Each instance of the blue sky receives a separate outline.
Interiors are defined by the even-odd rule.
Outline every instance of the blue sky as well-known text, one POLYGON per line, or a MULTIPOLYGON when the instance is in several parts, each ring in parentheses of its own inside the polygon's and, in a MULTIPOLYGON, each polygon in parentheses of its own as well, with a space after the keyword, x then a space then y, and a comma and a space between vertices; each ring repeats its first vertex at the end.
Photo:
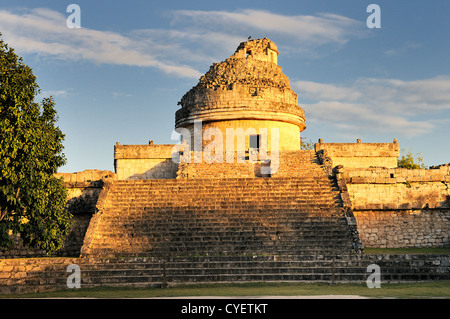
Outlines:
POLYGON ((0 1, 0 30, 2 36, 33 69, 42 92, 38 99, 53 94, 60 120, 58 124, 65 134, 65 152, 68 162, 60 171, 71 172, 93 169, 113 170, 113 146, 117 141, 123 144, 146 144, 150 139, 159 144, 174 143, 171 139, 177 103, 208 69, 213 62, 220 62, 232 55, 239 44, 250 36, 257 38, 267 37, 276 43, 280 52, 278 63, 288 77, 306 114, 307 128, 301 135, 307 140, 330 142, 355 142, 358 137, 364 142, 391 142, 396 137, 402 148, 409 148, 415 153, 422 152, 426 166, 450 162, 450 1, 442 0, 420 1, 334 1, 132 1, 40 1, 0 1), (66 24, 67 6, 73 2, 81 7, 81 29, 69 29, 66 24), (381 7, 381 29, 368 29, 366 7, 373 2, 381 7))

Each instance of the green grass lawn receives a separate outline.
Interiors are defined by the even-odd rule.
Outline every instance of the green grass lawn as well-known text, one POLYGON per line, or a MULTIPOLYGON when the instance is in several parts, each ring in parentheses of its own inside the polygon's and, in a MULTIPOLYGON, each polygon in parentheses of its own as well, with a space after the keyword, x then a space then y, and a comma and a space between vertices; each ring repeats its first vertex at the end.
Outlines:
POLYGON ((397 283, 381 284, 381 288, 375 288, 369 289, 364 283, 360 284, 337 284, 331 285, 324 283, 268 283, 214 284, 185 285, 166 288, 119 288, 107 287, 87 289, 77 289, 33 294, 11 295, 4 295, 0 297, 13 298, 141 298, 164 297, 203 296, 297 296, 303 295, 308 296, 331 295, 355 295, 376 298, 446 298, 450 299, 450 281, 432 281, 430 282, 406 283, 397 283))

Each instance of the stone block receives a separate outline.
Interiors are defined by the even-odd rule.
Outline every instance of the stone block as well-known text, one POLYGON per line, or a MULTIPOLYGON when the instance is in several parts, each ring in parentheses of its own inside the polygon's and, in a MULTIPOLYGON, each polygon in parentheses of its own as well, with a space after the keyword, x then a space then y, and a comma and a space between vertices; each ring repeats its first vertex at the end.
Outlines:
POLYGON ((396 177, 395 179, 395 183, 404 183, 406 182, 406 178, 404 177, 396 177))
POLYGON ((444 180, 444 176, 443 176, 439 174, 434 174, 436 175, 432 175, 430 178, 430 181, 433 182, 440 182, 444 180))
POLYGON ((389 203, 385 203, 383 204, 383 208, 387 210, 395 210, 399 208, 399 204, 398 203, 394 203, 393 202, 389 203))
POLYGON ((366 178, 362 177, 351 177, 351 178, 350 182, 354 184, 362 184, 366 183, 366 178))
POLYGON ((412 205, 409 201, 408 203, 403 203, 399 204, 398 209, 403 209, 405 210, 412 209, 412 205))

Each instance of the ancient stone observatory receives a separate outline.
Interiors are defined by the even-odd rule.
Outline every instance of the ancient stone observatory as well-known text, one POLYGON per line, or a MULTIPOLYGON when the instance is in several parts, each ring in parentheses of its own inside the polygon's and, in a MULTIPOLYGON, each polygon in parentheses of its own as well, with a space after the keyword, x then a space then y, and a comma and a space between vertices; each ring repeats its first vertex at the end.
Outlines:
MULTIPOLYGON (((252 143, 257 146, 261 137, 267 141, 267 149, 271 149, 273 127, 277 130, 278 138, 274 136, 274 140, 278 141, 280 150, 300 150, 300 132, 305 129, 305 120, 304 111, 298 105, 297 94, 291 89, 288 77, 283 74, 281 67, 277 65, 278 48, 270 39, 264 38, 241 43, 233 55, 221 63, 214 63, 206 74, 200 78, 199 83, 183 96, 179 104, 181 108, 176 113, 176 129, 186 128, 190 132, 187 141, 190 146, 190 150, 194 150, 194 123, 201 120, 203 133, 212 128, 219 129, 223 137, 223 145, 226 145, 227 129, 242 129, 250 135, 256 135, 253 142, 247 137, 245 141, 245 149, 252 147, 252 143)), ((203 139, 203 146, 208 143, 209 139, 203 139)), ((233 130, 228 130, 228 134, 232 134, 233 130)))
MULTIPOLYGON (((275 148, 272 142, 276 140, 279 153, 279 171, 271 176, 290 176, 292 169, 282 163, 294 163, 300 155, 300 134, 305 128, 305 117, 303 109, 299 107, 297 94, 291 89, 288 77, 283 74, 281 67, 277 65, 278 50, 275 44, 265 37, 241 43, 231 57, 220 63, 214 63, 208 72, 200 78, 199 83, 186 93, 178 104, 182 107, 175 113, 175 127, 182 135, 181 139, 189 145, 190 156, 198 150, 203 151, 221 136, 222 152, 236 151, 238 146, 238 138, 236 133, 240 130, 244 132, 243 147, 247 157, 251 148, 255 147, 261 150, 265 147, 268 153, 273 152, 275 148), (227 139, 234 142, 230 151, 227 146, 227 139), (208 135, 215 128, 215 133, 208 135)), ((114 148, 114 158, 115 172, 119 180, 159 179, 225 177, 261 177, 256 173, 261 170, 258 163, 246 165, 238 163, 238 156, 234 157, 235 161, 233 164, 223 157, 223 166, 214 161, 214 167, 195 165, 194 160, 187 166, 174 160, 184 148, 175 147, 175 144, 155 144, 151 141, 146 145, 122 145, 118 142, 114 148)), ((316 147, 316 152, 326 152, 335 165, 343 165, 347 167, 362 167, 379 166, 391 168, 396 167, 399 150, 398 143, 324 143, 320 140, 316 147)), ((277 160, 276 155, 271 161, 271 170, 277 160)))

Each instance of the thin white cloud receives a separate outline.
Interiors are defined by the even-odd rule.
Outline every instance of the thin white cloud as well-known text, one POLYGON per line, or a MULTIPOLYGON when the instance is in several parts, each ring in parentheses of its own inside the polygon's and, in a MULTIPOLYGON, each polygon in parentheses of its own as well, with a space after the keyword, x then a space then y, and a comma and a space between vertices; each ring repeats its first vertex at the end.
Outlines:
POLYGON ((320 14, 316 16, 306 15, 300 15, 290 16, 273 13, 268 11, 247 9, 232 12, 224 11, 177 10, 173 12, 177 22, 185 22, 186 19, 193 25, 202 28, 206 27, 211 30, 228 30, 228 32, 244 35, 251 35, 251 32, 266 33, 287 37, 292 41, 314 46, 329 43, 344 43, 361 32, 362 22, 334 14, 320 14), (241 34, 245 30, 246 34, 241 34))
POLYGON ((246 39, 242 36, 205 29, 186 27, 181 27, 178 29, 150 29, 136 30, 132 32, 132 36, 148 46, 151 46, 156 56, 163 56, 175 60, 181 59, 187 63, 196 64, 203 66, 209 66, 212 62, 216 62, 229 56, 233 53, 238 44, 246 39))
POLYGON ((64 97, 70 94, 68 92, 67 90, 52 90, 48 91, 45 91, 41 92, 41 95, 46 96, 63 97, 64 97))
POLYGON ((343 85, 325 84, 308 81, 296 81, 291 84, 297 91, 301 100, 306 100, 305 109, 308 117, 318 122, 326 122, 335 126, 339 124, 341 129, 347 124, 352 124, 346 131, 373 131, 397 134, 409 137, 418 136, 431 131, 440 123, 432 118, 450 109, 450 77, 439 76, 433 78, 411 81, 404 81, 396 79, 382 79, 366 78, 360 79, 349 85, 343 85))
POLYGON ((193 67, 159 58, 150 51, 146 51, 149 47, 149 43, 143 44, 131 37, 112 32, 95 30, 86 28, 76 29, 69 29, 66 25, 66 18, 63 14, 47 9, 35 9, 22 13, 14 13, 0 9, 0 28, 6 41, 19 52, 34 53, 42 55, 49 55, 64 60, 86 60, 96 63, 101 63, 148 67, 156 68, 166 73, 182 77, 198 78, 201 74, 193 67))
POLYGON ((91 29, 84 27, 77 29, 69 29, 66 25, 66 17, 63 13, 44 8, 27 10, 0 10, 0 28, 6 41, 19 52, 36 54, 64 60, 83 60, 100 63, 157 68, 164 73, 180 77, 198 78, 203 74, 198 70, 209 66, 213 62, 230 56, 239 43, 246 40, 249 35, 277 36, 281 46, 289 52, 296 51, 313 50, 319 46, 327 44, 341 45, 353 38, 361 31, 361 22, 340 15, 330 14, 288 16, 261 10, 217 11, 177 10, 172 12, 171 28, 164 29, 134 30, 126 34, 91 29))
POLYGON ((422 47, 422 45, 418 43, 413 43, 409 42, 411 43, 407 43, 402 46, 390 49, 383 51, 383 54, 387 56, 401 56, 404 54, 409 52, 409 51, 418 49, 422 47))
POLYGON ((312 98, 316 100, 341 100, 354 101, 361 97, 361 93, 353 88, 320 83, 307 81, 297 81, 293 83, 293 86, 299 90, 301 95, 305 95, 312 98))
POLYGON ((131 97, 132 95, 127 93, 117 92, 112 92, 112 95, 114 99, 124 98, 131 97))

